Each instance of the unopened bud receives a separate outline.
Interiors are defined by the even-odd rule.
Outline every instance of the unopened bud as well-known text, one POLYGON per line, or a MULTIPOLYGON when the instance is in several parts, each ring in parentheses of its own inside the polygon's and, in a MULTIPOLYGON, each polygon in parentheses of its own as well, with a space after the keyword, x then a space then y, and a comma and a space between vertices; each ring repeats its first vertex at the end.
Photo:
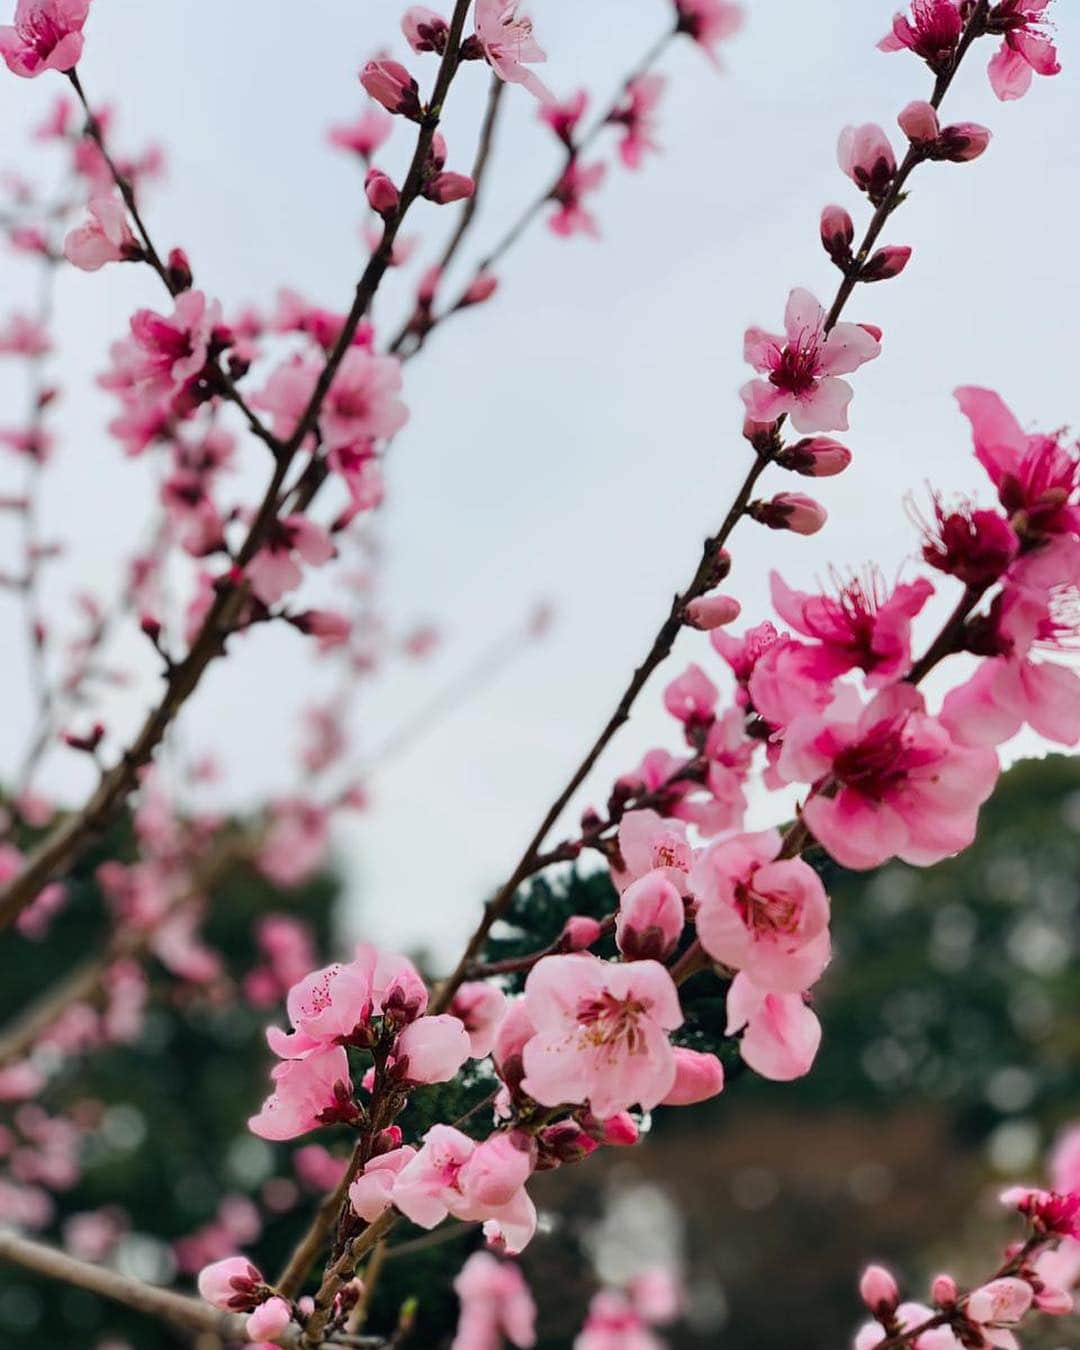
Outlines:
POLYGON ((401 25, 405 37, 413 51, 419 53, 434 52, 441 55, 445 52, 449 33, 449 26, 445 18, 428 8, 416 5, 408 8, 402 18, 401 25))
POLYGON ((912 249, 907 246, 886 246, 877 250, 863 266, 859 273, 859 280, 869 283, 893 278, 904 270, 912 254, 912 249))
POLYGON ((180 248, 173 248, 168 255, 167 266, 167 272, 169 284, 174 294, 189 290, 193 284, 193 271, 189 260, 184 250, 180 248))
POLYGON ((367 62, 360 74, 360 82, 368 94, 390 112, 404 116, 412 120, 419 120, 422 114, 417 83, 404 66, 393 60, 384 59, 367 62))
POLYGON ((822 244, 827 254, 838 267, 845 271, 852 261, 852 246, 854 238, 854 224, 849 212, 837 205, 828 205, 822 211, 820 230, 822 244))
POLYGON ((867 1308, 878 1318, 891 1316, 898 1306, 899 1300, 899 1291, 896 1281, 889 1271, 879 1265, 871 1265, 864 1271, 859 1284, 860 1295, 867 1308))
POLYGON ((989 146, 992 136, 990 129, 975 123, 960 123, 947 126, 942 131, 937 144, 936 158, 954 162, 968 162, 981 156, 989 146))
POLYGON ((556 944, 560 952, 574 952, 586 949, 598 940, 602 931, 602 925, 596 920, 587 916, 575 915, 568 919, 556 944))
POLYGON ((426 184, 423 190, 424 197, 437 204, 442 205, 469 198, 475 193, 475 182, 467 175, 449 171, 439 173, 426 184))
POLYGON ((937 112, 929 102, 917 100, 906 105, 897 118, 900 127, 911 142, 920 146, 932 145, 938 139, 940 128, 937 112))
POLYGON ((769 528, 789 531, 806 536, 815 534, 823 527, 827 519, 827 514, 824 508, 812 498, 800 493, 780 493, 768 501, 761 500, 751 503, 747 508, 747 514, 769 528))
POLYGON ((458 307, 461 308, 486 302, 496 291, 499 283, 496 277, 490 273, 481 272, 472 281, 460 299, 458 307))
POLYGON ((947 1308, 955 1305, 958 1295, 958 1289, 955 1281, 949 1274, 940 1274, 932 1281, 931 1292, 932 1301, 939 1307, 947 1308))
POLYGON ((809 437, 785 447, 777 457, 777 464, 803 476, 814 477, 831 477, 843 472, 851 462, 851 452, 843 445, 829 437, 809 437))
POLYGON ((729 596, 716 594, 711 596, 700 597, 690 602, 685 609, 685 620, 692 626, 704 631, 711 631, 731 623, 739 617, 741 606, 737 600, 729 596))
POLYGON ((759 454, 770 454, 776 449, 777 430, 777 422, 759 422, 748 418, 743 422, 742 435, 759 454))

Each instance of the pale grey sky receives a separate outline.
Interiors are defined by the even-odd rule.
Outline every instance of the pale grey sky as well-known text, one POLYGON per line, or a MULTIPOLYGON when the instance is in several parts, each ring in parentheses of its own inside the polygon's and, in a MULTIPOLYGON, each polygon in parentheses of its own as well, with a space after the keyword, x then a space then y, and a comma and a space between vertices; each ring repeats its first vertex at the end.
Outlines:
MULTIPOLYGON (((473 703, 379 775, 370 815, 338 837, 350 879, 353 927, 402 945, 424 938, 447 960, 612 705, 745 470, 747 452, 739 438, 742 330, 751 322, 776 327, 792 284, 830 295, 837 277, 816 240, 820 206, 836 199, 864 220, 865 206, 835 165, 835 138, 845 122, 875 120, 892 129, 899 108, 928 91, 927 71, 913 58, 874 51, 892 13, 891 0, 747 0, 748 28, 727 50, 722 76, 686 41, 667 58, 661 156, 636 175, 615 167, 596 205, 605 239, 565 242, 536 227, 504 266, 498 300, 448 327, 406 374, 412 420, 393 452, 384 520, 386 607, 404 621, 432 616, 451 636, 438 664, 397 676, 362 705, 360 743, 371 747, 544 594, 559 611, 555 631, 473 703)), ((850 472, 819 486, 831 524, 810 542, 746 527, 736 535, 732 584, 751 622, 765 616, 767 568, 807 585, 829 567, 876 560, 893 576, 914 547, 901 499, 930 480, 947 492, 987 493, 949 391, 962 382, 997 386, 1024 422, 1056 426, 1077 419, 1075 317, 1080 299, 1075 240, 1080 164, 1080 12, 1055 6, 1064 72, 1015 105, 995 101, 979 59, 960 76, 946 114, 989 124, 996 140, 977 164, 926 167, 885 237, 916 249, 905 276, 859 294, 850 313, 885 329, 884 356, 855 375, 850 472)), ((231 308, 290 284, 327 306, 344 310, 359 268, 360 179, 353 165, 324 145, 325 126, 359 111, 358 64, 381 44, 402 55, 396 0, 185 0, 95 0, 82 73, 93 100, 115 103, 122 148, 159 138, 169 150, 169 179, 147 201, 152 233, 191 252, 200 285, 231 308)), ((147 519, 147 465, 126 462, 101 430, 110 408, 91 380, 134 307, 164 300, 147 270, 115 267, 95 276, 64 274, 60 289, 61 456, 44 501, 46 530, 72 539, 72 558, 52 573, 51 594, 111 583, 120 555, 147 519)), ((259 632, 209 677, 182 719, 184 746, 219 750, 230 771, 223 800, 243 803, 291 782, 296 709, 313 691, 307 650, 291 633, 259 632)), ((667 0, 535 0, 531 12, 550 59, 545 75, 560 94, 587 82, 603 100, 670 15, 667 0)), ((558 157, 527 93, 514 89, 475 243, 478 252, 551 173, 558 157)), ((0 85, 3 166, 32 164, 23 130, 39 120, 62 80, 17 81, 5 73, 0 85)), ((595 796, 651 744, 677 744, 656 684, 597 774, 595 796)), ((27 729, 23 647, 9 637, 0 674, 7 713, 0 731, 1 763, 10 765, 27 729)), ((486 85, 476 66, 455 87, 446 128, 453 167, 467 168, 486 85)), ((50 763, 50 785, 73 801, 88 785, 86 766, 63 754, 50 763)), ((453 223, 450 208, 420 207, 421 267, 453 223)), ((5 257, 0 313, 29 299, 30 270, 5 257)), ((152 692, 150 681, 112 702, 109 729, 134 725, 152 692)), ((4 425, 21 417, 21 389, 9 364, 0 367, 4 425)), ((416 268, 381 296, 375 313, 388 324, 404 305, 416 268)), ((710 663, 706 640, 689 634, 677 655, 710 663)), ((257 447, 244 447, 252 491, 266 469, 257 447)), ((11 522, 0 522, 0 558, 10 558, 11 522)), ((19 480, 15 465, 2 464, 0 491, 19 480)), ((0 620, 11 623, 12 601, 0 596, 0 620)), ((424 78, 434 66, 409 58, 424 78)))

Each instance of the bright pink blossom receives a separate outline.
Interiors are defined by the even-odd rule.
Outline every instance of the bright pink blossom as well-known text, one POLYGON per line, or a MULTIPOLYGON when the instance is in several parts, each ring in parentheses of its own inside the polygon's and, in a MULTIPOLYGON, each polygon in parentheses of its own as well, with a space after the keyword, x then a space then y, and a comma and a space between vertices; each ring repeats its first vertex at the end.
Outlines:
POLYGON ((682 896, 688 893, 688 875, 693 859, 693 850, 687 838, 686 826, 679 821, 666 819, 650 808, 627 812, 619 825, 618 842, 623 868, 613 871, 613 880, 620 891, 624 891, 631 882, 656 871, 673 884, 682 896))
POLYGON ((998 98, 1003 101, 1018 99, 1028 92, 1034 75, 1055 76, 1061 69, 1055 46, 1046 32, 1046 14, 1053 0, 1002 0, 991 9, 990 31, 1004 35, 1002 45, 990 61, 988 69, 991 85, 998 98))
POLYGON ((824 309, 807 290, 792 290, 785 313, 785 336, 776 336, 758 328, 747 329, 744 346, 745 359, 767 379, 751 381, 740 391, 749 416, 767 423, 787 414, 798 431, 808 433, 848 429, 847 409, 853 395, 850 386, 838 376, 852 372, 881 353, 880 342, 865 326, 838 322, 826 336, 824 309))
POLYGON ((524 1090, 542 1104, 552 1106, 567 1102, 588 1103, 596 1115, 607 1118, 636 1104, 650 1110, 666 1096, 675 1082, 675 1061, 667 1033, 681 1025, 682 1014, 675 985, 666 969, 654 960, 611 965, 585 953, 544 958, 531 970, 525 985, 525 1006, 537 1033, 523 1046, 524 1090))
POLYGON ((790 1081, 808 1074, 820 1044, 822 1026, 800 993, 774 993, 761 988, 743 971, 737 975, 728 992, 727 1005, 727 1034, 731 1035, 741 1031, 740 1052, 744 1061, 758 1074, 773 1081, 790 1081))
POLYGON ((322 566, 335 556, 334 545, 324 529, 303 515, 293 515, 276 520, 271 527, 267 540, 248 564, 247 572, 253 593, 267 606, 274 605, 300 584, 303 575, 300 560, 312 567, 322 566))
POLYGON ((535 1303, 519 1268, 512 1262, 500 1261, 490 1253, 481 1251, 471 1255, 453 1283, 461 1308, 457 1330, 450 1350, 501 1350, 504 1337, 522 1350, 535 1345, 535 1303))
POLYGON ((88 208, 90 219, 87 223, 70 231, 64 242, 64 256, 75 266, 85 271, 96 271, 109 261, 138 260, 144 254, 128 223, 126 209, 117 197, 97 197, 90 201, 88 208))
POLYGON ((921 694, 909 685, 894 685, 883 690, 863 709, 856 698, 836 700, 826 712, 798 717, 787 730, 778 768, 785 781, 814 783, 820 788, 803 806, 803 821, 829 853, 842 865, 859 870, 875 867, 895 855, 916 866, 927 866, 966 848, 974 838, 979 808, 993 790, 999 767, 994 751, 957 745, 941 722, 927 714, 921 694))
POLYGON ((771 830, 715 842, 698 857, 691 874, 691 884, 698 903, 696 922, 701 945, 715 961, 748 974, 759 988, 776 992, 799 993, 809 988, 821 975, 830 957, 828 897, 816 872, 801 859, 776 860, 782 843, 778 831, 771 830))
POLYGON ((672 681, 666 688, 663 696, 664 706, 670 714, 688 727, 707 725, 714 719, 719 691, 701 668, 693 662, 683 674, 672 681))
POLYGON ((76 65, 82 55, 84 40, 82 31, 88 16, 90 0, 18 0, 12 25, 0 25, 0 53, 11 72, 22 77, 33 78, 48 70, 69 71, 76 65))
POLYGON ((1038 1233, 1048 1236, 1080 1240, 1080 1190, 1074 1190, 1063 1193, 1024 1187, 1014 1187, 1005 1191, 1001 1197, 1003 1203, 1015 1209, 1026 1217, 1038 1233))
POLYGON ((476 34, 485 58, 499 77, 506 82, 519 84, 543 102, 555 102, 554 95, 528 66, 546 61, 546 54, 535 39, 531 20, 517 15, 518 0, 476 0, 475 13, 476 34))
POLYGON ((912 0, 910 19, 900 12, 894 17, 891 30, 878 44, 880 50, 890 52, 908 49, 923 58, 935 73, 946 69, 952 61, 963 30, 963 18, 956 0, 912 0))
POLYGON ((263 1139, 278 1141, 291 1139, 323 1125, 356 1119, 358 1111, 352 1098, 352 1087, 346 1050, 339 1045, 303 1058, 282 1061, 270 1073, 276 1087, 259 1112, 247 1121, 251 1131, 263 1139))
POLYGON ((209 359, 212 336, 221 323, 221 308, 217 301, 209 302, 201 291, 189 290, 177 297, 172 315, 167 318, 149 309, 138 310, 130 322, 134 348, 131 354, 130 375, 137 389, 152 397, 170 397, 181 392, 186 384, 201 373, 209 359))

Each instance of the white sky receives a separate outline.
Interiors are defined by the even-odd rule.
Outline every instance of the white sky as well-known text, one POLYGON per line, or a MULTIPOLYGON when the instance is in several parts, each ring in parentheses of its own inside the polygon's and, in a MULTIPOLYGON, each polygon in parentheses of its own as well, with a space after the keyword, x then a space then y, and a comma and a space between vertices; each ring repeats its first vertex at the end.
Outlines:
MULTIPOLYGON (((485 693, 379 775, 372 812, 338 840, 350 875, 352 927, 393 943, 430 942, 446 961, 607 714, 747 466, 740 436, 741 332, 750 321, 775 328, 792 284, 831 296, 836 276, 816 240, 820 206, 836 199, 864 221, 866 207, 835 165, 835 137, 848 120, 892 125, 901 106, 928 91, 928 74, 916 59, 873 50, 894 8, 889 0, 833 0, 827 11, 799 0, 747 0, 749 23, 718 76, 688 41, 668 56, 662 154, 636 176, 615 167, 597 204, 605 240, 563 242, 537 227, 506 264, 498 300, 449 326, 406 373, 412 420, 393 452, 385 517, 385 608, 403 624, 430 616, 450 635, 437 663, 396 676, 362 705, 360 744, 374 747, 495 636, 519 622, 540 595, 556 604, 558 626, 485 693)), ((884 356, 855 375, 851 471, 819 486, 831 525, 811 542, 746 527, 737 534, 732 589, 752 622, 764 616, 768 567, 805 586, 832 564, 878 562, 893 576, 914 546, 901 497, 925 484, 988 496, 949 391, 971 381, 998 387, 1024 421, 1053 427, 1076 419, 1077 205, 1080 164, 1080 11, 1055 7, 1065 71, 1017 104, 999 105, 987 88, 983 59, 972 61, 945 105, 949 117, 985 121, 996 135, 989 154, 971 166, 927 166, 885 238, 915 246, 903 278, 862 292, 849 313, 885 328, 884 356)), ((187 247, 201 285, 230 309, 290 284, 329 308, 345 309, 359 268, 360 179, 351 162, 323 145, 325 127, 360 110, 357 67, 380 44, 403 56, 396 0, 306 0, 302 10, 284 0, 95 0, 81 74, 94 102, 114 101, 122 149, 158 138, 170 153, 169 180, 149 197, 147 215, 157 241, 187 247)), ((113 584, 119 559, 148 519, 146 466, 125 461, 102 431, 110 407, 91 380, 134 307, 164 301, 147 269, 62 276, 57 371, 67 393, 54 423, 62 450, 44 502, 46 533, 71 539, 71 559, 51 572, 50 595, 113 584)), ((228 766, 227 802, 244 803, 291 784, 296 711, 316 687, 305 647, 293 634, 262 631, 210 675, 182 719, 184 747, 219 752, 228 766)), ((550 60, 545 76, 559 93, 588 82, 602 101, 669 17, 667 0, 536 0, 531 9, 550 60)), ((550 174, 558 157, 528 95, 514 89, 476 242, 478 252, 550 174)), ((3 166, 33 167, 23 130, 38 121, 63 81, 21 82, 4 74, 0 87, 3 166)), ((649 745, 678 743, 660 704, 659 679, 596 777, 595 797, 649 745)), ((11 765, 27 731, 25 654, 17 637, 3 644, 0 763, 11 765)), ((446 129, 453 167, 467 169, 487 82, 476 65, 454 87, 446 129)), ((31 268, 3 258, 0 312, 29 303, 31 268)), ((90 779, 75 755, 51 759, 48 786, 74 800, 90 779)), ((149 680, 109 706, 110 732, 135 725, 153 690, 149 680)), ((0 364, 1 424, 20 421, 23 397, 14 368, 0 364)), ((452 224, 451 208, 416 210, 429 259, 452 224)), ((387 326, 403 307, 416 267, 376 307, 387 326)), ((679 654, 718 669, 705 640, 689 634, 679 654)), ((266 469, 257 447, 245 446, 245 470, 254 491, 266 469)), ((0 520, 0 560, 13 557, 11 520, 0 520)), ((0 492, 19 485, 18 465, 0 464, 0 492)), ((385 164, 394 168, 410 139, 403 127, 385 164)), ((0 621, 12 632, 13 601, 0 595, 0 621)), ((434 64, 409 57, 427 82, 434 64)))

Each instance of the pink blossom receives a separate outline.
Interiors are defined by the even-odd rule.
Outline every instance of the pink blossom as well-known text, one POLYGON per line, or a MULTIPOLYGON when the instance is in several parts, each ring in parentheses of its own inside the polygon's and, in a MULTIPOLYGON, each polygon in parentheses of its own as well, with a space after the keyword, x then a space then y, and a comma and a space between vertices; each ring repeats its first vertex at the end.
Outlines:
POLYGON ((700 630, 709 631, 729 624, 737 620, 741 612, 741 604, 733 597, 718 593, 693 599, 685 608, 686 621, 700 630))
POLYGON ((488 1252, 476 1252, 471 1255, 454 1282, 461 1308, 457 1330, 450 1350, 500 1350, 504 1336, 514 1345, 525 1350, 535 1344, 535 1304, 519 1268, 513 1263, 500 1261, 488 1252))
POLYGON ((777 860, 781 843, 779 832, 772 830, 715 842, 698 857, 690 877, 698 904, 696 923, 701 944, 713 959, 736 970, 745 971, 759 988, 775 992, 798 993, 809 988, 821 975, 830 957, 828 898, 818 875, 801 859, 777 860))
POLYGON ((976 123, 958 123, 941 128, 936 110, 933 105, 925 101, 915 101, 906 105, 898 116, 898 123, 914 146, 924 155, 932 159, 955 162, 968 162, 977 158, 988 148, 992 136, 988 129, 976 123))
POLYGON ((271 825, 256 859, 259 869, 275 884, 288 888, 295 887, 315 874, 325 860, 329 842, 330 817, 327 808, 300 798, 278 800, 273 804, 271 825))
POLYGON ((494 1136, 480 1145, 450 1125, 435 1125, 425 1134, 422 1148, 402 1169, 393 1182, 392 1203, 413 1222, 430 1230, 451 1214, 468 1222, 495 1220, 510 1251, 521 1251, 535 1231, 536 1213, 523 1185, 532 1169, 532 1156, 525 1142, 507 1135, 494 1136))
POLYGON ((769 992, 757 986, 747 973, 739 972, 729 989, 727 1001, 727 1035, 741 1031, 740 1052, 743 1059, 755 1072, 772 1081, 791 1081, 808 1073, 820 1045, 821 1029, 819 1021, 800 993, 783 993, 769 992))
POLYGON ((548 220, 549 229, 563 237, 570 237, 580 233, 599 238, 599 228, 595 218, 582 204, 582 198, 600 187, 606 175, 606 166, 602 162, 584 166, 575 158, 569 163, 552 194, 552 198, 560 207, 548 220))
POLYGON ((620 951, 627 960, 633 961, 645 959, 663 961, 672 954, 684 929, 686 920, 684 904, 679 889, 658 869, 649 873, 630 884, 622 894, 616 924, 616 941, 620 951))
POLYGON ((385 217, 395 214, 400 202, 400 193, 390 177, 382 171, 373 167, 368 172, 365 179, 365 194, 371 209, 381 216, 385 217))
POLYGON ((202 372, 210 356, 210 346, 214 331, 221 323, 221 308, 217 301, 209 302, 201 291, 189 290, 177 297, 173 314, 167 318, 147 309, 137 311, 130 322, 134 346, 130 373, 136 388, 153 397, 170 397, 181 392, 186 384, 202 372))
POLYGON ((394 125, 391 115, 378 106, 366 108, 353 123, 332 125, 327 134, 327 139, 331 145, 357 155, 366 162, 390 137, 394 125))
POLYGON ((18 0, 12 25, 0 25, 0 54, 12 72, 20 77, 34 78, 47 70, 68 71, 74 68, 82 55, 84 40, 82 31, 89 13, 89 0, 18 0))
POLYGON ((455 994, 450 1011, 462 1022, 470 1040, 470 1052, 473 1058, 482 1059, 492 1052, 499 1027, 507 1011, 507 996, 495 985, 482 981, 475 981, 462 984, 455 994))
POLYGON ((367 1163, 361 1176, 353 1181, 349 1189, 350 1202, 355 1212, 368 1223, 373 1223, 391 1206, 393 1188, 398 1175, 416 1156, 417 1150, 410 1146, 403 1146, 376 1156, 367 1163))
POLYGON ((432 52, 442 54, 445 50, 449 34, 449 26, 445 18, 426 6, 412 5, 405 12, 401 21, 402 31, 412 50, 417 53, 432 52))
POLYGON ((360 83, 369 95, 391 113, 417 120, 421 115, 418 84, 407 69, 398 62, 386 58, 367 62, 360 74, 360 83))
POLYGON ((878 124, 869 123, 857 126, 849 125, 842 131, 838 145, 838 160, 841 168, 876 206, 884 200, 896 171, 896 160, 888 136, 878 124))
POLYGON ((449 171, 443 171, 435 175, 427 181, 423 189, 423 197, 439 205, 445 205, 471 197, 475 191, 475 184, 472 178, 465 174, 449 171))
POLYGON ((868 687, 879 687, 904 676, 911 667, 911 621, 921 612, 934 590, 930 582, 922 578, 910 584, 899 585, 889 594, 879 573, 872 570, 863 578, 853 577, 838 588, 837 597, 804 593, 790 589, 776 571, 770 574, 772 601, 778 615, 797 632, 816 641, 814 648, 803 648, 805 674, 824 684, 854 668, 864 671, 868 687))
POLYGON ((768 379, 751 381, 740 391, 749 416, 767 423, 787 414, 798 431, 806 433, 848 429, 847 409, 853 395, 849 385, 837 377, 851 372, 880 354, 880 341, 863 326, 838 322, 826 336, 824 310, 807 290, 792 290, 785 313, 785 336, 772 335, 759 328, 747 329, 744 345, 745 360, 768 379))
MULTIPOLYGON (((325 446, 332 451, 392 438, 408 421, 408 409, 398 397, 402 384, 400 363, 396 358, 374 355, 362 347, 354 346, 344 356, 322 407, 319 425, 325 446)), ((272 414, 275 434, 285 437, 291 435, 307 408, 322 370, 322 362, 294 358, 278 367, 254 401, 256 406, 272 414)))
POLYGON ((871 1265, 864 1271, 859 1284, 860 1296, 870 1311, 881 1318, 886 1318, 895 1311, 899 1303, 899 1289, 895 1279, 887 1269, 878 1265, 871 1265))
POLYGON ((921 522, 923 534, 922 557, 927 564, 962 581, 966 586, 987 588, 1004 574, 1019 551, 1020 542, 1013 528, 1000 513, 990 510, 978 510, 969 504, 961 504, 953 510, 946 510, 939 496, 934 496, 934 523, 921 522))
POLYGON ((574 145, 574 134, 588 106, 589 98, 587 90, 581 89, 562 102, 542 103, 539 112, 540 119, 552 129, 563 144, 569 148, 574 145))
MULTIPOLYGON (((746 511, 748 516, 769 528, 776 530, 787 530, 800 535, 809 536, 817 533, 823 528, 827 520, 827 512, 819 502, 805 494, 799 493, 781 492, 770 499, 751 502, 746 511)), ((845 382, 835 381, 839 385, 845 382)))
POLYGON ((90 221, 70 231, 64 242, 64 255, 74 266, 86 271, 95 271, 110 261, 137 260, 143 256, 143 252, 128 224, 126 209, 121 201, 114 197, 98 197, 91 200, 88 206, 90 221))
POLYGON ((253 1341, 272 1341, 288 1327, 292 1319, 292 1311, 288 1302, 281 1297, 275 1296, 268 1299, 247 1318, 246 1329, 249 1339, 253 1341))
POLYGON ((252 1263, 242 1256, 233 1256, 218 1261, 205 1267, 198 1276, 198 1289, 202 1298, 214 1306, 227 1311, 251 1311, 261 1302, 267 1291, 264 1277, 252 1263))
POLYGON ((425 1016, 409 1024, 400 1034, 395 1042, 391 1070, 395 1079, 410 1085, 442 1083, 453 1079, 471 1054, 470 1039, 461 1021, 455 1016, 445 1015, 425 1016))
POLYGON ((743 25, 746 16, 742 7, 727 0, 675 0, 678 24, 678 30, 685 33, 701 46, 714 64, 719 65, 716 47, 737 33, 743 25))
POLYGON ((804 439, 786 446, 777 456, 777 464, 803 476, 814 477, 831 477, 843 472, 852 461, 851 451, 831 438, 820 436, 804 439))
POLYGON ((621 892, 632 882, 656 871, 675 886, 682 896, 688 893, 688 875, 693 859, 693 851, 687 837, 686 826, 679 821, 665 819, 650 808, 627 812, 620 823, 617 840, 624 868, 613 872, 613 880, 621 892))
MULTIPOLYGON (((896 1324, 901 1331, 910 1331, 935 1317, 936 1310, 925 1305, 912 1302, 899 1304, 895 1314, 896 1324)), ((912 1350, 961 1350, 960 1344, 947 1327, 941 1327, 927 1333, 916 1341, 912 1350)), ((890 1333, 875 1321, 866 1324, 860 1329, 854 1340, 854 1350, 871 1350, 890 1339, 890 1333)))
POLYGON ((1046 13, 1053 0, 1003 0, 992 8, 990 31, 1003 34, 1002 46, 990 60, 988 71, 992 88, 1001 101, 1018 99, 1028 92, 1034 75, 1055 76, 1061 69, 1055 46, 1045 31, 1046 13))
POLYGON ((314 567, 323 565, 335 556, 334 545, 325 530, 303 515, 293 515, 276 520, 269 530, 267 540, 248 564, 247 573, 253 593, 267 606, 274 605, 302 581, 302 571, 297 558, 314 567))
POLYGON ((1003 1203, 1015 1209, 1026 1217, 1038 1233, 1048 1236, 1080 1240, 1080 1191, 1075 1190, 1064 1193, 1024 1187, 1014 1187, 1005 1191, 1001 1197, 1003 1203))
POLYGON ((890 52, 909 49, 922 58, 937 73, 949 67, 955 54, 963 29, 963 18, 956 0, 912 0, 910 19, 900 12, 894 17, 891 30, 878 44, 880 50, 890 52))
POLYGON ((476 34, 485 58, 499 77, 506 82, 520 84, 543 103, 555 102, 554 95, 528 66, 546 61, 546 55, 535 39, 531 19, 517 16, 518 0, 476 0, 475 13, 476 34))
POLYGON ((692 663, 685 672, 670 683, 664 691, 663 699, 665 707, 670 714, 688 727, 707 725, 713 721, 719 694, 717 688, 696 663, 692 663))
POLYGON ((604 1290, 594 1296, 590 1303, 588 1314, 581 1333, 574 1339, 573 1350, 662 1350, 663 1343, 652 1333, 646 1320, 625 1295, 612 1290, 604 1290))
POLYGON ((1064 446, 1059 435, 1026 434, 999 396, 991 390, 974 387, 956 389, 957 402, 971 424, 976 456, 986 470, 998 492, 1000 502, 1020 535, 1044 536, 1060 533, 1080 533, 1080 505, 1077 500, 1080 487, 1080 452, 1075 445, 1064 446))
POLYGON ((1031 1287, 1026 1281, 1012 1277, 1004 1277, 992 1281, 973 1291, 968 1297, 966 1311, 969 1318, 977 1324, 988 1326, 997 1326, 1014 1324, 1020 1321, 1030 1308, 1033 1295, 1031 1287))
POLYGON ((525 985, 525 1005, 537 1032, 523 1047, 524 1090, 544 1106, 570 1102, 588 1103, 597 1116, 609 1117, 636 1104, 651 1110, 671 1089, 675 1080, 675 1060, 667 1034, 683 1023, 677 990, 667 970, 654 960, 612 965, 586 954, 546 957, 531 970, 525 985))
POLYGON ((998 759, 992 750, 965 747, 954 742, 943 724, 927 714, 922 696, 910 685, 895 685, 883 690, 863 709, 856 699, 839 699, 823 713, 799 717, 788 728, 778 766, 784 781, 835 785, 835 792, 818 791, 803 806, 803 819, 817 839, 841 865, 860 870, 875 867, 895 855, 916 866, 928 866, 967 847, 974 839, 979 806, 990 795, 998 774, 998 759))
POLYGON ((16 312, 9 315, 6 322, 0 326, 0 355, 16 355, 31 358, 37 358, 45 355, 53 348, 47 329, 37 320, 24 314, 16 312))
POLYGON ((311 609, 291 616, 289 620, 297 630, 316 639, 318 650, 322 653, 336 649, 348 642, 353 627, 347 616, 338 611, 331 610, 311 609))
POLYGON ((665 77, 656 74, 646 74, 630 81, 626 86, 624 98, 610 117, 611 122, 624 128, 619 144, 619 153, 624 165, 632 171, 640 168, 647 151, 659 151, 659 146, 653 138, 653 115, 659 105, 666 83, 665 77))
POLYGON ((263 1139, 278 1141, 294 1138, 322 1125, 353 1120, 358 1116, 358 1110, 352 1098, 352 1085, 346 1051, 339 1045, 315 1052, 305 1058, 281 1061, 270 1073, 276 1087, 259 1112, 248 1120, 249 1129, 263 1139))
POLYGON ((676 1070, 675 1084, 663 1099, 661 1104, 667 1106, 686 1106, 698 1104, 720 1093, 724 1086, 724 1070, 722 1062, 712 1053, 699 1052, 683 1047, 674 1047, 676 1070))

